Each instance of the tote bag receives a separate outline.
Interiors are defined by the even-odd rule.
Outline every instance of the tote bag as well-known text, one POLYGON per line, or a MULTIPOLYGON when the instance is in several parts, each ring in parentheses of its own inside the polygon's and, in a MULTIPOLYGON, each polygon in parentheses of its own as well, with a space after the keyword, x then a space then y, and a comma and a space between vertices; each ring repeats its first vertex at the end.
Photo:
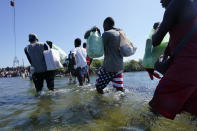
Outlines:
POLYGON ((47 68, 48 71, 55 70, 61 68, 63 68, 63 66, 60 61, 60 57, 58 52, 56 50, 52 49, 44 51, 44 56, 47 68))
POLYGON ((124 57, 128 57, 135 54, 135 53, 137 49, 138 48, 133 45, 133 44, 122 30, 119 31, 120 35, 120 54, 124 57))

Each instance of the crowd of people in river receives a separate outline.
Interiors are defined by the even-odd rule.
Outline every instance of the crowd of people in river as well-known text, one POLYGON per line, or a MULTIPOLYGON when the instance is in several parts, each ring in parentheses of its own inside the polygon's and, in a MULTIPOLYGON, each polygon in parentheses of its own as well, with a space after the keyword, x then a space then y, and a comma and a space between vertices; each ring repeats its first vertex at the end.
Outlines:
POLYGON ((6 68, 0 68, 0 78, 4 78, 17 77, 22 76, 20 77, 25 77, 29 76, 29 72, 28 68, 22 67, 15 67, 17 68, 12 67, 8 67, 6 68))
MULTIPOLYGON (((157 112, 170 119, 174 119, 177 114, 185 111, 197 116, 197 90, 196 86, 197 62, 196 60, 197 56, 197 35, 196 31, 197 11, 197 0, 161 0, 162 6, 166 9, 162 23, 157 25, 158 27, 151 37, 151 43, 155 48, 160 44, 164 37, 169 31, 170 35, 170 39, 166 48, 171 60, 166 72, 159 82, 153 97, 149 104, 154 112, 157 112), (179 43, 181 43, 181 47, 179 47, 179 43)), ((104 48, 104 60, 103 65, 98 73, 98 78, 95 85, 98 93, 103 94, 104 92, 104 88, 111 82, 113 83, 113 87, 118 91, 124 92, 123 83, 123 55, 120 54, 120 42, 122 37, 121 30, 115 27, 115 22, 112 17, 108 17, 103 21, 104 34, 103 32, 102 37, 104 48)), ((34 34, 29 34, 29 40, 30 44, 25 48, 25 52, 30 63, 34 68, 33 80, 37 93, 42 92, 43 81, 46 80, 48 89, 54 91, 54 70, 47 70, 47 68, 43 52, 48 49, 47 45, 39 42, 38 37, 34 34)), ((85 49, 81 47, 81 39, 77 37, 74 41, 75 48, 70 52, 70 56, 72 64, 68 65, 69 69, 69 73, 77 78, 80 86, 84 85, 85 78, 87 77, 89 82, 88 74, 87 53, 85 49)), ((153 67, 152 69, 147 68, 146 70, 149 74, 151 78, 155 77, 160 78, 153 67)), ((85 39, 89 38, 90 32, 100 31, 96 26, 85 33, 85 39)), ((52 48, 53 42, 47 42, 48 46, 52 48)))

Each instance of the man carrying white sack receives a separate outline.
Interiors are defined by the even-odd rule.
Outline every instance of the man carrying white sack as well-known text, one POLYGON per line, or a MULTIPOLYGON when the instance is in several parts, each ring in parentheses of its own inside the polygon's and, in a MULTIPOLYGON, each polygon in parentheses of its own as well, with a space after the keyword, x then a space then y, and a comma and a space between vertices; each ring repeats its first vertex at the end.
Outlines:
POLYGON ((103 65, 98 73, 98 78, 96 81, 96 88, 98 93, 103 94, 105 94, 104 93, 103 89, 108 85, 110 81, 112 82, 114 89, 115 87, 117 91, 121 91, 124 92, 123 83, 123 57, 120 53, 120 34, 119 32, 120 30, 116 28, 114 28, 115 23, 113 19, 114 18, 108 17, 104 20, 103 24, 104 32, 102 36, 104 47, 104 60, 103 65))
POLYGON ((76 72, 76 73, 79 83, 80 86, 83 86, 85 80, 85 76, 87 75, 88 68, 86 60, 87 55, 86 50, 81 47, 81 39, 77 38, 76 38, 74 42, 75 48, 73 52, 73 58, 75 62, 76 72))
MULTIPOLYGON (((43 55, 44 50, 48 50, 48 48, 46 44, 39 42, 36 34, 29 34, 29 40, 30 44, 26 47, 25 48, 25 53, 28 59, 28 60, 32 67, 34 67, 34 72, 32 76, 33 81, 35 85, 36 90, 38 95, 41 93, 43 86, 44 80, 46 80, 47 86, 49 90, 53 91, 54 89, 54 82, 55 72, 53 71, 47 71, 46 62, 45 63, 44 53, 43 55)), ((52 45, 52 41, 51 43, 48 43, 51 49, 52 45)))

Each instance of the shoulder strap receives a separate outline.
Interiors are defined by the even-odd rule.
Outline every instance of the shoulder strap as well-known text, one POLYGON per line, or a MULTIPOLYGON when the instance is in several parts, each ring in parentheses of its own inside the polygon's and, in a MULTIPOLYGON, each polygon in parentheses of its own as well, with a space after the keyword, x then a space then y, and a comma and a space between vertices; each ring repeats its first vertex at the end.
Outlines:
POLYGON ((184 46, 193 36, 196 32, 197 30, 197 20, 195 20, 195 22, 191 29, 190 30, 181 41, 177 47, 176 48, 172 56, 174 58, 180 51, 184 46))

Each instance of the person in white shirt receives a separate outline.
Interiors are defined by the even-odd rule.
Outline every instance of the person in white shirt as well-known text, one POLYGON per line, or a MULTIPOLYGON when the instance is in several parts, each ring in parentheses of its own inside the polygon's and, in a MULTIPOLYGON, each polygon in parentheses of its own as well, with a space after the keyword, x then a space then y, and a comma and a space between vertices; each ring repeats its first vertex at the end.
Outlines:
POLYGON ((81 46, 81 41, 78 37, 76 40, 75 38, 74 45, 75 43, 75 48, 73 52, 73 56, 75 63, 76 74, 79 82, 80 87, 81 86, 83 86, 83 82, 84 84, 86 73, 87 75, 88 68, 86 60, 87 55, 86 50, 79 46, 81 46))

